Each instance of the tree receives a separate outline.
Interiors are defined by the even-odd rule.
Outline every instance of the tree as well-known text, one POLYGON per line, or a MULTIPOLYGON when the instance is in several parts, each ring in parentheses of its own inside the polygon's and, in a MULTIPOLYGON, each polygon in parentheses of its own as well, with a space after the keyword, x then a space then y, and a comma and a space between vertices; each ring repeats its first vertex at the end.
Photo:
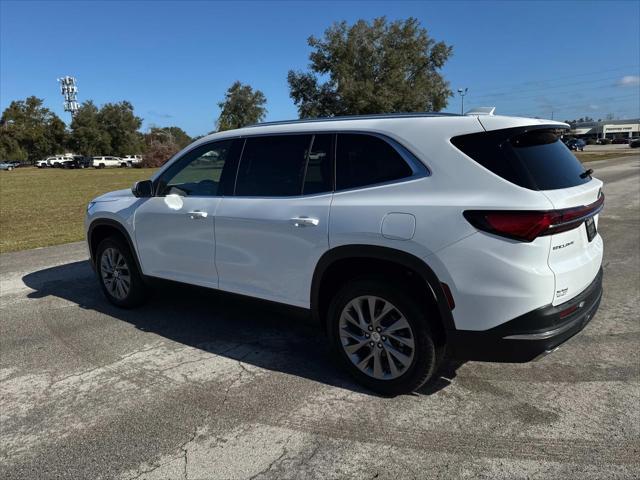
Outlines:
POLYGON ((172 142, 165 143, 154 140, 146 146, 146 149, 140 166, 147 168, 159 167, 165 164, 171 157, 181 149, 174 143, 172 142))
POLYGON ((129 154, 136 154, 141 152, 144 146, 142 134, 138 131, 142 124, 142 119, 134 115, 132 104, 126 101, 122 101, 118 103, 107 103, 101 108, 97 114, 97 120, 100 127, 110 138, 110 150, 102 154, 121 156, 129 154))
POLYGON ((386 17, 379 17, 371 23, 361 20, 350 26, 345 22, 336 23, 326 30, 323 39, 310 36, 307 42, 313 50, 310 55, 310 72, 288 72, 288 80, 291 96, 297 106, 300 118, 355 114, 421 111, 439 111, 445 107, 452 92, 439 71, 452 54, 452 47, 432 39, 416 18, 412 17, 404 21, 387 22, 386 17), (323 84, 318 76, 329 77, 323 84))
POLYGON ((5 109, 0 120, 0 153, 4 159, 26 160, 34 161, 56 153, 61 153, 65 148, 67 140, 66 126, 60 118, 47 108, 43 107, 43 100, 31 95, 24 100, 14 101, 5 109))
POLYGON ((145 136, 145 142, 148 146, 153 140, 158 141, 161 143, 165 143, 170 142, 175 144, 180 149, 181 149, 192 143, 193 139, 183 130, 180 127, 174 126, 168 127, 152 127, 145 136))
POLYGON ((121 156, 141 153, 144 146, 142 134, 138 131, 142 124, 142 119, 134 115, 132 104, 126 101, 116 103, 107 103, 99 109, 92 101, 86 101, 80 107, 71 124, 70 145, 75 152, 90 156, 101 155, 112 155, 121 156))
POLYGON ((224 101, 218 103, 221 112, 216 124, 218 131, 229 130, 260 122, 265 118, 267 111, 264 105, 266 104, 266 98, 260 90, 253 90, 251 86, 242 84, 237 80, 226 92, 224 101))
POLYGON ((579 119, 569 120, 565 120, 564 123, 568 123, 572 127, 577 124, 584 123, 594 122, 594 119, 588 116, 584 116, 586 117, 580 117, 579 119))
POLYGON ((111 154, 111 137, 108 132, 103 129, 99 117, 99 110, 92 101, 86 101, 80 107, 71 123, 70 146, 73 151, 89 156, 106 155, 111 154))
POLYGON ((174 126, 169 127, 152 127, 148 133, 144 135, 145 145, 145 152, 141 166, 146 167, 157 167, 161 166, 180 150, 190 144, 192 140, 181 128, 174 126))

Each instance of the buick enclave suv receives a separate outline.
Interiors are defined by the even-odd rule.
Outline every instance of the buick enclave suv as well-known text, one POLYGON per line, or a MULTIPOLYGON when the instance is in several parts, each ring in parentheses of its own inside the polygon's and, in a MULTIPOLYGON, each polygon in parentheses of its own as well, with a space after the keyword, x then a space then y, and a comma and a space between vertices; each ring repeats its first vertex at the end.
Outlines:
POLYGON ((153 278, 186 283, 309 309, 325 330, 330 344, 345 368, 362 384, 385 395, 412 391, 433 377, 444 355, 469 360, 525 362, 554 349, 582 329, 593 316, 601 300, 603 242, 598 232, 598 214, 603 207, 602 182, 592 177, 559 138, 568 125, 552 121, 481 114, 474 115, 402 114, 270 123, 208 135, 178 153, 150 179, 136 183, 131 190, 114 191, 94 199, 87 208, 86 227, 91 260, 107 300, 125 309, 142 304, 153 278))

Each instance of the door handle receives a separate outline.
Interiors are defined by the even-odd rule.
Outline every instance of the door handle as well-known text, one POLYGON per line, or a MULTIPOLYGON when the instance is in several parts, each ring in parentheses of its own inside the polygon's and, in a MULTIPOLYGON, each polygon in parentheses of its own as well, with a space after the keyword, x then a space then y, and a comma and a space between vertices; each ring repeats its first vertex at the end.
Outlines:
POLYGON ((319 220, 316 218, 314 218, 303 216, 299 217, 295 217, 290 219, 291 222, 294 227, 299 227, 316 226, 319 224, 319 220))
POLYGON ((196 211, 192 211, 188 212, 189 218, 193 220, 201 219, 205 219, 208 215, 208 213, 203 211, 195 210, 196 211))

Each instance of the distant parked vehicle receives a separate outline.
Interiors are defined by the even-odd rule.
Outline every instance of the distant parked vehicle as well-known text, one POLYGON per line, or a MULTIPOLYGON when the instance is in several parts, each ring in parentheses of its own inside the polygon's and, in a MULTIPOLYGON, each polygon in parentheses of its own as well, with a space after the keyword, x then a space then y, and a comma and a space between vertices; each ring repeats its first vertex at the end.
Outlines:
POLYGON ((631 148, 639 148, 640 146, 640 138, 635 138, 630 141, 629 146, 631 148))
POLYGON ((132 167, 135 165, 139 164, 142 160, 142 156, 140 155, 127 155, 121 158, 122 161, 120 166, 123 167, 132 167))
POLYGON ((46 161, 48 165, 48 166, 56 168, 62 167, 66 161, 70 160, 72 157, 68 155, 57 155, 46 158, 46 161))
POLYGON ((75 155, 70 159, 65 161, 62 166, 65 168, 74 169, 78 168, 79 169, 89 168, 92 164, 93 159, 90 157, 86 157, 79 155, 75 155))
POLYGON ((14 167, 13 163, 9 162, 1 162, 0 165, 0 170, 5 170, 10 171, 14 169, 14 167))
POLYGON ((35 166, 38 168, 45 168, 49 167, 49 164, 47 160, 45 159, 41 160, 39 160, 35 162, 35 166))
POLYGON ((92 162, 92 166, 95 168, 118 167, 122 166, 122 159, 118 157, 112 156, 96 156, 98 157, 93 157, 92 162))
POLYGON ((17 168, 21 166, 22 165, 21 162, 17 161, 7 161, 9 162, 4 162, 13 166, 13 168, 17 168))
POLYGON ((585 146, 586 146, 586 142, 584 140, 580 139, 572 139, 566 142, 566 146, 571 150, 576 151, 583 151, 585 146))
POLYGON ((614 144, 629 144, 630 141, 629 138, 625 137, 621 138, 616 138, 612 139, 611 143, 614 144))

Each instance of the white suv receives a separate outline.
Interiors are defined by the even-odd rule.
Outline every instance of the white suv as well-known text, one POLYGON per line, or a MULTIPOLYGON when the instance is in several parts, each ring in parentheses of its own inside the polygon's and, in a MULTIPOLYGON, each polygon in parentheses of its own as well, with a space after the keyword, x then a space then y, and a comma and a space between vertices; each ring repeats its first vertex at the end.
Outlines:
POLYGON ((106 194, 89 203, 86 226, 91 258, 107 299, 125 309, 142 303, 151 277, 213 288, 308 309, 324 325, 331 344, 345 367, 363 384, 385 395, 413 391, 433 376, 444 354, 463 359, 526 362, 556 347, 581 330, 596 312, 601 297, 603 242, 597 231, 598 215, 603 206, 602 185, 557 138, 566 124, 543 120, 487 115, 404 114, 271 123, 208 135, 178 153, 152 179, 136 183, 133 188, 106 194))
POLYGON ((96 156, 92 158, 92 166, 95 168, 118 167, 126 166, 126 162, 123 164, 122 160, 118 157, 112 156, 96 156))

